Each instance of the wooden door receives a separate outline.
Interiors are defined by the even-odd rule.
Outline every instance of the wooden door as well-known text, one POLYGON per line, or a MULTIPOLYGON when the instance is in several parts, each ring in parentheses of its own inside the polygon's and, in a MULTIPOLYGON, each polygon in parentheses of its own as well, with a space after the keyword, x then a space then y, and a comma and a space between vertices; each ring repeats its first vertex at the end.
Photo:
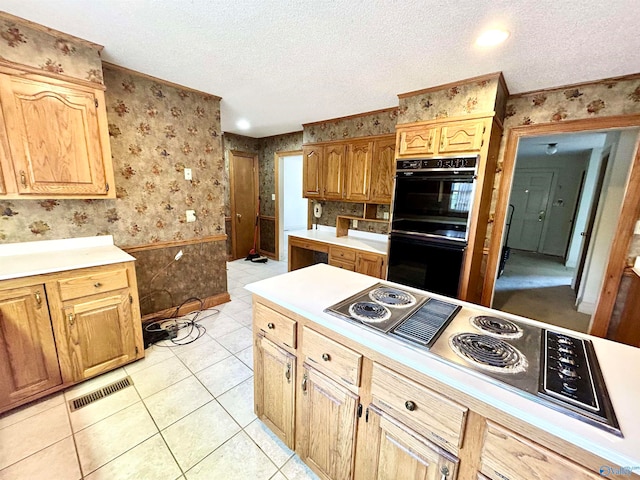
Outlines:
POLYGON ((360 273, 378 278, 384 278, 383 270, 384 256, 373 253, 358 252, 356 260, 356 271, 360 273))
POLYGON ((440 141, 438 149, 438 153, 471 152, 479 151, 483 144, 483 134, 485 130, 484 121, 471 121, 467 122, 454 123, 447 125, 442 125, 440 133, 440 141))
POLYGON ((324 147, 323 175, 324 191, 324 198, 328 200, 343 200, 345 196, 344 184, 345 180, 346 145, 341 144, 337 145, 329 145, 324 147))
POLYGON ((371 170, 373 151, 373 142, 369 141, 355 141, 348 145, 348 150, 346 166, 346 199, 352 201, 358 201, 362 202, 367 201, 369 194, 369 189, 371 178, 371 170))
POLYGON ((129 294, 129 289, 124 289, 118 292, 82 298, 65 303, 63 310, 66 335, 63 347, 70 359, 73 378, 76 381, 92 377, 130 362, 136 358, 138 351, 135 340, 134 323, 131 304, 133 300, 129 294))
POLYGON ((111 169, 110 148, 106 131, 106 115, 99 114, 99 107, 104 110, 104 95, 101 90, 75 89, 72 85, 64 86, 3 74, 0 78, 0 96, 7 127, 7 134, 18 192, 23 195, 101 195, 115 197, 115 188, 108 185, 105 161, 111 169))
POLYGON ((419 434, 391 417, 386 415, 374 406, 369 406, 366 416, 369 431, 375 432, 371 440, 371 444, 367 446, 370 458, 366 478, 381 480, 409 479, 416 480, 456 480, 458 468, 458 459, 453 455, 427 440, 419 434))
POLYGON ((24 399, 62 383, 51 324, 43 284, 0 291, 0 408, 24 399))
POLYGON ((371 170, 371 177, 369 195, 368 201, 376 204, 390 204, 392 199, 395 170, 395 138, 377 140, 374 144, 373 156, 371 170))
POLYGON ((519 170, 515 175, 511 192, 510 203, 514 205, 514 212, 508 240, 508 246, 515 249, 526 250, 535 252, 539 249, 544 228, 548 202, 551 195, 551 189, 554 173, 549 171, 519 170))
POLYGON ((262 335, 258 335, 255 340, 254 377, 255 413, 289 448, 294 449, 294 428, 296 365, 296 357, 277 346, 262 335))
POLYGON ((353 472, 358 396, 309 366, 305 362, 303 371, 301 410, 301 439, 299 443, 301 459, 306 463, 324 480, 348 480, 352 478, 353 472))
POLYGON ((308 198, 319 198, 323 196, 322 187, 323 189, 322 180, 323 148, 320 146, 314 146, 312 147, 303 147, 303 197, 308 198))
POLYGON ((230 155, 230 176, 232 227, 232 245, 233 259, 246 257, 257 243, 256 232, 256 222, 258 211, 257 205, 258 201, 258 160, 255 154, 232 151, 230 155))

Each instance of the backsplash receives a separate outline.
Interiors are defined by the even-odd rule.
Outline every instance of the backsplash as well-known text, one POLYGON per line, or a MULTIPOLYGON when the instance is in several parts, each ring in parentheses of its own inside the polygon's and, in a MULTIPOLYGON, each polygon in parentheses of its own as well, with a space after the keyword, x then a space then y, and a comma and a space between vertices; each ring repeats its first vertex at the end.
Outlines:
POLYGON ((310 143, 341 140, 367 136, 382 135, 391 133, 395 133, 395 128, 398 117, 398 107, 393 107, 387 109, 341 118, 312 123, 303 125, 303 143, 310 143))
POLYGON ((504 108, 504 101, 507 91, 499 73, 482 77, 462 81, 457 84, 420 91, 399 95, 398 124, 403 124, 452 117, 458 117, 478 113, 489 113, 495 111, 500 119, 504 108))
POLYGON ((39 27, 34 24, 1 12, 0 13, 0 58, 15 63, 25 65, 48 72, 103 84, 103 73, 100 55, 101 46, 91 44, 83 40, 43 27, 39 27))
MULTIPOLYGON (((363 217, 364 209, 364 203, 321 201, 322 209, 322 216, 316 221, 320 225, 336 227, 337 216, 350 216, 363 217)), ((351 230, 356 230, 382 234, 389 234, 389 224, 380 222, 371 222, 364 220, 359 220, 357 229, 351 226, 351 230)), ((390 209, 390 205, 377 205, 376 219, 383 219, 384 213, 389 213, 390 209)), ((312 217, 312 221, 315 223, 316 219, 312 217)))

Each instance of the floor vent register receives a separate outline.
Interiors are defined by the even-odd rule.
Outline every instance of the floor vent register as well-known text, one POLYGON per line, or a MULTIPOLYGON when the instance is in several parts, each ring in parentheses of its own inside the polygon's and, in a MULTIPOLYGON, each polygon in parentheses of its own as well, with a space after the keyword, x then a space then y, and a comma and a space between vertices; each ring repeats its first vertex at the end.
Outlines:
POLYGON ((133 385, 132 379, 128 376, 127 377, 88 393, 77 398, 69 401, 70 411, 72 412, 91 404, 92 403, 133 385))

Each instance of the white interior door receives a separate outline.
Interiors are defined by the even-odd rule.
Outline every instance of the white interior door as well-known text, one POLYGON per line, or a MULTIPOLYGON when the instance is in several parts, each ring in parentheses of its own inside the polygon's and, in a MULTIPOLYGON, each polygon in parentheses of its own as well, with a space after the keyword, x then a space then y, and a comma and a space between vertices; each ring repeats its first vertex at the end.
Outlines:
POLYGON ((510 203, 514 205, 514 212, 508 242, 508 246, 515 249, 534 251, 538 251, 541 244, 541 238, 543 233, 554 173, 549 171, 523 170, 516 170, 511 192, 510 203))
POLYGON ((303 174, 302 167, 304 158, 300 155, 292 155, 282 156, 278 158, 279 164, 279 183, 278 187, 279 195, 279 245, 279 259, 283 261, 287 260, 288 245, 287 232, 292 231, 306 229, 308 220, 308 201, 302 197, 303 187, 303 174))

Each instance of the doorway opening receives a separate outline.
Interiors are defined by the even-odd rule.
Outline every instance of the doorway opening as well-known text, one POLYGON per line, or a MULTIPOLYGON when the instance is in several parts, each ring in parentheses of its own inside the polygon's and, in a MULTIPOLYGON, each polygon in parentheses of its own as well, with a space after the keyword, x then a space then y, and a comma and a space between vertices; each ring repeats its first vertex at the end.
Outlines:
POLYGON ((236 151, 230 151, 229 156, 230 200, 231 205, 232 261, 247 256, 252 248, 259 244, 257 224, 258 206, 258 156, 252 153, 236 151))
POLYGON ((278 260, 286 262, 288 258, 288 233, 309 228, 309 201, 302 196, 303 190, 303 173, 302 169, 303 161, 302 151, 292 151, 290 152, 276 152, 275 157, 276 207, 276 253, 278 260))
POLYGON ((519 140, 503 231, 502 251, 494 287, 492 307, 559 326, 587 333, 600 296, 608 260, 619 218, 638 137, 638 128, 525 137, 519 140))

